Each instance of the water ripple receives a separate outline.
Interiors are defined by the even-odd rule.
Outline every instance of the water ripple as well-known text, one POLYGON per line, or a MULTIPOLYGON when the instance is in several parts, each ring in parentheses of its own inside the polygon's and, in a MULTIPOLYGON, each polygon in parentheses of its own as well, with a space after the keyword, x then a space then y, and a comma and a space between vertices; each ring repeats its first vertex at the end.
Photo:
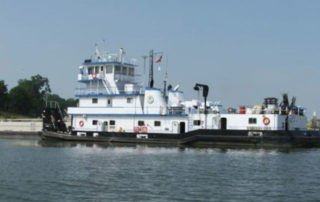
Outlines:
POLYGON ((152 147, 141 145, 117 146, 89 144, 73 144, 75 143, 49 145, 33 140, 0 140, 0 201, 311 201, 320 199, 319 189, 320 185, 320 167, 319 149, 301 150, 259 150, 215 149, 201 149, 166 147, 152 147))

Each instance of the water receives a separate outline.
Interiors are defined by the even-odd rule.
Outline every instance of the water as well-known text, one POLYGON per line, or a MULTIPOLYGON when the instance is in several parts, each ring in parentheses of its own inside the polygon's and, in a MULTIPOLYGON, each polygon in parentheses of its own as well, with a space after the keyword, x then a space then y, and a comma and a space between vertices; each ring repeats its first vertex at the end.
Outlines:
POLYGON ((320 149, 306 149, 279 151, 275 150, 257 150, 213 149, 171 148, 140 146, 113 146, 89 144, 45 144, 36 139, 0 139, 0 201, 315 201, 320 200, 320 149))

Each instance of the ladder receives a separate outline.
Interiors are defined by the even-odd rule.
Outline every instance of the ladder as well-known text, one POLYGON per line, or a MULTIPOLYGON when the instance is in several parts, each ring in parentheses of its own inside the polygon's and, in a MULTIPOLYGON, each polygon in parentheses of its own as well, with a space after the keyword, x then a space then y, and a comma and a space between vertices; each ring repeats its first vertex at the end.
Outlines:
POLYGON ((108 94, 109 93, 110 94, 112 92, 111 87, 109 83, 106 79, 102 79, 102 82, 108 94))

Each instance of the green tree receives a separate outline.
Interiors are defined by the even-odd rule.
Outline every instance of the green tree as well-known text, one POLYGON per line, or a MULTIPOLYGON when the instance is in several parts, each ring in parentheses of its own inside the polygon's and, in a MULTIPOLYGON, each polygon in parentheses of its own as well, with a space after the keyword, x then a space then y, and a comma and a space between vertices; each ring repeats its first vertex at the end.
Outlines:
POLYGON ((36 76, 32 76, 30 80, 27 79, 19 80, 18 85, 12 89, 11 89, 9 94, 10 104, 9 108, 11 112, 17 113, 29 116, 35 117, 40 116, 43 109, 45 105, 45 98, 46 94, 51 92, 48 79, 39 75, 34 75, 36 76))
POLYGON ((0 80, 0 110, 6 110, 7 106, 8 94, 7 86, 3 80, 0 80))
POLYGON ((33 113, 31 113, 33 105, 32 104, 32 99, 26 89, 20 86, 16 86, 10 90, 9 97, 9 111, 15 113, 29 116, 33 113))

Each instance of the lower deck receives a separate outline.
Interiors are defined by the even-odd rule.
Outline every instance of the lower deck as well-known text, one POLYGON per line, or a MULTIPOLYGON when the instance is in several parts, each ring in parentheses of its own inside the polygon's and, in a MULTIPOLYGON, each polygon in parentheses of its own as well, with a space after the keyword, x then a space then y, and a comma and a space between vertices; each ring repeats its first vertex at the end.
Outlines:
POLYGON ((293 115, 286 116, 275 114, 194 114, 190 114, 188 115, 177 115, 173 116, 163 115, 125 115, 121 116, 109 115, 98 116, 92 115, 72 116, 72 129, 75 131, 83 131, 90 132, 94 131, 101 132, 108 132, 112 133, 116 132, 133 133, 164 133, 177 134, 191 132, 193 131, 206 129, 211 130, 241 130, 245 131, 249 130, 258 131, 277 131, 281 130, 283 131, 287 130, 291 131, 298 130, 305 131, 307 120, 305 116, 293 115))
POLYGON ((75 131, 70 134, 45 131, 41 134, 43 139, 51 139, 67 141, 101 142, 118 143, 138 143, 176 145, 194 145, 199 144, 204 146, 208 145, 215 146, 223 145, 228 146, 243 146, 266 147, 284 147, 288 146, 301 147, 320 147, 320 133, 317 131, 250 131, 224 130, 198 130, 192 132, 181 134, 174 134, 154 133, 150 134, 138 133, 120 133, 116 132, 112 133, 108 132, 82 132, 82 135, 78 135, 80 131, 75 131))

